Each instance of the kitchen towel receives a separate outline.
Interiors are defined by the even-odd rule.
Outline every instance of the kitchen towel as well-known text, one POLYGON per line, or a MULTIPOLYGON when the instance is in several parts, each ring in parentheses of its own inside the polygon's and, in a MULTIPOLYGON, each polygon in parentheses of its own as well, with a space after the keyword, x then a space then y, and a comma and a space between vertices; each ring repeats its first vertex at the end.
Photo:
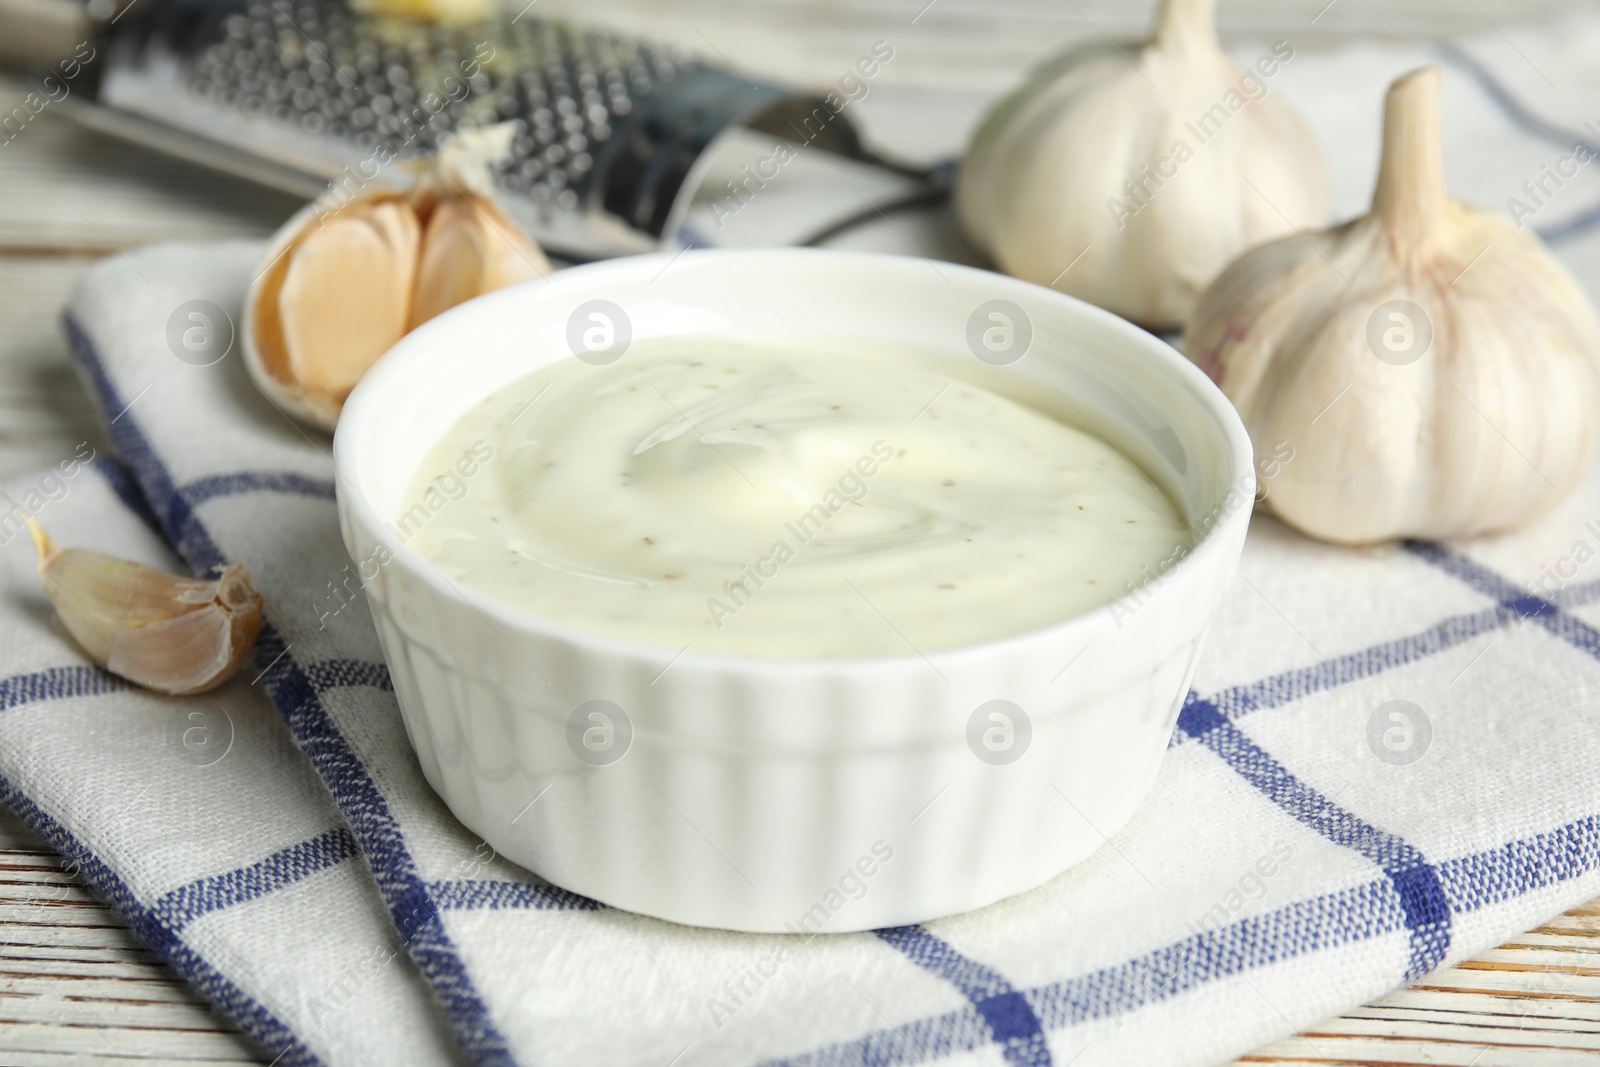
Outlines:
MULTIPOLYGON (((148 693, 91 665, 59 624, 40 584, 32 542, 16 511, 0 513, 0 797, 58 850, 60 871, 80 874, 117 908, 137 935, 285 1064, 317 1062, 385 1067, 396 1063, 466 1063, 388 915, 345 822, 258 683, 259 668, 248 667, 216 693, 180 700, 148 693)), ((11 498, 34 513, 59 544, 97 549, 180 573, 185 565, 171 552, 126 470, 85 444, 58 466, 3 486, 11 498)), ((63 1024, 76 1026, 75 991, 65 977, 54 984, 63 1024)), ((9 1027, 0 1044, 0 1064, 27 1048, 21 1028, 9 1027)), ((59 885, 39 881, 31 893, 42 906, 61 899, 59 885)), ((103 1053, 116 1058, 127 1052, 117 1034, 105 1034, 103 1053)))
MULTIPOLYGON (((1133 820, 1091 858, 1039 889, 980 911, 908 928, 803 938, 697 931, 617 911, 551 887, 501 859, 452 819, 425 783, 407 741, 331 504, 337 480, 326 438, 294 424, 252 390, 235 349, 213 364, 177 358, 168 330, 198 308, 216 331, 235 321, 261 246, 238 244, 154 248, 109 260, 90 273, 68 312, 68 333, 116 445, 166 537, 196 571, 233 559, 248 563, 267 599, 269 620, 252 671, 336 804, 404 947, 466 1055, 479 1064, 1216 1064, 1510 937, 1600 890, 1600 566, 1600 480, 1523 535, 1452 546, 1412 544, 1360 551, 1318 545, 1258 515, 1233 592, 1218 617, 1157 786, 1133 820)), ((1568 28, 1440 51, 1375 47, 1295 59, 1272 90, 1293 94, 1328 145, 1341 204, 1371 180, 1381 91, 1390 77, 1431 58, 1446 62, 1446 162, 1456 193, 1494 205, 1586 135, 1536 111, 1503 70, 1525 60, 1555 71, 1584 52, 1568 28)), ((338 942, 312 906, 284 921, 265 910, 280 892, 317 899, 327 869, 358 869, 326 850, 258 889, 235 917, 223 903, 207 919, 239 923, 227 973, 252 1004, 274 1004, 278 1030, 235 1014, 287 1062, 361 1062, 302 1028, 328 979, 368 949, 338 942), (256 964, 282 954, 286 920, 322 948, 291 976, 256 964)), ((41 742, 1 765, 15 804, 42 825, 63 825, 130 886, 139 851, 113 853, 95 813, 43 802, 51 761, 41 742)), ((1600 287, 1600 183, 1582 171, 1533 217, 1593 293, 1600 287)), ((192 842, 191 869, 139 884, 128 906, 147 909, 182 876, 240 882, 262 858, 236 847, 254 823, 216 827, 233 851, 192 842)), ((326 832, 310 792, 302 804, 279 787, 307 841, 326 832)), ((86 702, 172 704, 107 686, 86 702)), ((294 781, 299 759, 279 753, 267 770, 294 781)), ((885 242, 931 239, 909 226, 887 230, 885 242)), ((59 634, 39 664, 71 662, 59 634)), ((429 1062, 445 1053, 421 1042, 404 1062, 429 1062)), ((236 746, 228 758, 265 760, 266 746, 236 746)), ((383 969, 398 1004, 404 967, 383 969)), ((104 548, 121 535, 82 520, 104 548)), ((17 626, 48 627, 38 611, 17 626)))

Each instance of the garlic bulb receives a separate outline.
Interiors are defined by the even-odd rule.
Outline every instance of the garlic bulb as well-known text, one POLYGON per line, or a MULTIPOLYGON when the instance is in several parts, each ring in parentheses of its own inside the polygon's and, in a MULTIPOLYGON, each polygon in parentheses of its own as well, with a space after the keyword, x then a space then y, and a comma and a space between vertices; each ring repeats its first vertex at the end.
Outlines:
POLYGON ((1323 225, 1328 215, 1328 182, 1318 143, 1292 110, 1269 92, 1268 81, 1295 53, 1282 41, 1247 72, 1221 51, 1214 32, 1214 0, 1164 0, 1154 37, 1132 56, 1112 47, 1075 50, 1047 65, 993 111, 976 134, 958 178, 955 206, 968 234, 1007 273, 1084 299, 1155 330, 1182 326, 1199 293, 1243 249, 1301 227, 1323 225))
POLYGON ((294 216, 273 240, 247 299, 244 333, 246 362, 259 388, 280 407, 321 428, 332 430, 345 398, 368 367, 409 330, 469 298, 550 272, 548 260, 495 201, 489 167, 509 150, 513 128, 503 125, 459 134, 422 166, 412 189, 367 189, 346 200, 333 193, 294 216))
POLYGON ((181 577, 91 550, 56 546, 34 519, 24 515, 39 556, 38 567, 43 586, 64 626, 96 663, 140 686, 169 695, 197 694, 220 686, 237 671, 253 648, 262 623, 263 602, 243 564, 231 565, 214 580, 181 577))
POLYGON ((1398 79, 1388 91, 1381 167, 1370 214, 1326 232, 1280 240, 1248 253, 1227 269, 1203 297, 1185 339, 1185 350, 1233 400, 1261 456, 1286 442, 1295 456, 1270 483, 1267 507, 1303 532, 1334 542, 1365 543, 1404 537, 1453 538, 1515 528, 1549 510, 1574 488, 1592 463, 1600 433, 1600 329, 1586 297, 1535 237, 1496 213, 1449 199, 1441 165, 1438 70, 1430 66, 1398 79))

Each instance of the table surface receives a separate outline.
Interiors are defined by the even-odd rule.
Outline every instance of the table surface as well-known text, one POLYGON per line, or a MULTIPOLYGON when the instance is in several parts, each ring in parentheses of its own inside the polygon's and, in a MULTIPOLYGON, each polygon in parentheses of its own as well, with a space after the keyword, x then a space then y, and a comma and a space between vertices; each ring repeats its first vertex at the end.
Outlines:
MULTIPOLYGON (((108 451, 86 397, 67 365, 56 317, 78 275, 93 260, 157 241, 267 235, 299 205, 279 195, 170 161, 84 131, 47 109, 13 141, 0 147, 0 479, 69 456, 84 440, 108 451)), ((826 84, 877 39, 893 40, 898 54, 859 113, 869 135, 898 152, 930 158, 957 152, 985 102, 1010 84, 1022 66, 1075 37, 1134 35, 1148 18, 1148 4, 1111 0, 1061 4, 1053 0, 851 0, 542 0, 540 11, 599 17, 797 83, 826 84)), ((138 1061, 265 1064, 269 1059, 133 937, 119 917, 14 817, 0 809, 0 1066, 138 1061)), ((1600 901, 1594 901, 1478 957, 1294 1037, 1257 1050, 1240 1063, 1526 1066, 1600 1063, 1600 901)), ((1292 27, 1310 47, 1339 44, 1355 36, 1416 37, 1496 29, 1516 18, 1563 6, 1557 0, 1224 0, 1223 33, 1266 33, 1292 27)), ((0 111, 22 96, 18 83, 0 78, 0 111)))

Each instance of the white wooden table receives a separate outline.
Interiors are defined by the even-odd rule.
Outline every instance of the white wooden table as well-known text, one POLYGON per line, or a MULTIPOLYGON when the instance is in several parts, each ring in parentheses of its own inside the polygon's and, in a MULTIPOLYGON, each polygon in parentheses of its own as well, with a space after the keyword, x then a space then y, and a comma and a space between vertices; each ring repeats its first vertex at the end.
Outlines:
MULTIPOLYGON (((75 128, 48 109, 13 142, 0 147, 0 479, 69 456, 82 441, 109 449, 67 364, 56 317, 76 277, 95 258, 165 239, 266 235, 298 205, 286 198, 145 154, 75 128)), ((539 12, 598 17, 797 83, 828 83, 876 39, 893 39, 898 52, 858 114, 873 139, 908 156, 939 157, 956 151, 986 100, 1009 85, 1023 65, 1075 36, 1137 34, 1148 18, 1148 3, 1114 0, 850 0, 539 0, 539 12)), ((269 1060, 130 934, 120 919, 16 819, 0 810, 0 1067, 128 1062, 265 1063, 269 1060)), ((1556 918, 1494 951, 1243 1059, 1252 1063, 1551 1067, 1600 1062, 1600 900, 1556 918)), ((1264 34, 1292 25, 1309 44, 1336 44, 1354 35, 1406 37, 1482 30, 1561 5, 1561 0, 1334 0, 1222 0, 1224 31, 1264 34)), ((22 95, 15 82, 0 79, 0 111, 22 95)))

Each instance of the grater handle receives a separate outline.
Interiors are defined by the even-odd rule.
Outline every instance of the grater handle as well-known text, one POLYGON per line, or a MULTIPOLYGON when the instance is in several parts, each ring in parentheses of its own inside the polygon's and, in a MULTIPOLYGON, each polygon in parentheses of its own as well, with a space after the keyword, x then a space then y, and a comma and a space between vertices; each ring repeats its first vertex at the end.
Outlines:
POLYGON ((0 0, 0 66, 16 70, 27 70, 70 54, 76 46, 94 35, 94 24, 86 4, 78 0, 0 0))

